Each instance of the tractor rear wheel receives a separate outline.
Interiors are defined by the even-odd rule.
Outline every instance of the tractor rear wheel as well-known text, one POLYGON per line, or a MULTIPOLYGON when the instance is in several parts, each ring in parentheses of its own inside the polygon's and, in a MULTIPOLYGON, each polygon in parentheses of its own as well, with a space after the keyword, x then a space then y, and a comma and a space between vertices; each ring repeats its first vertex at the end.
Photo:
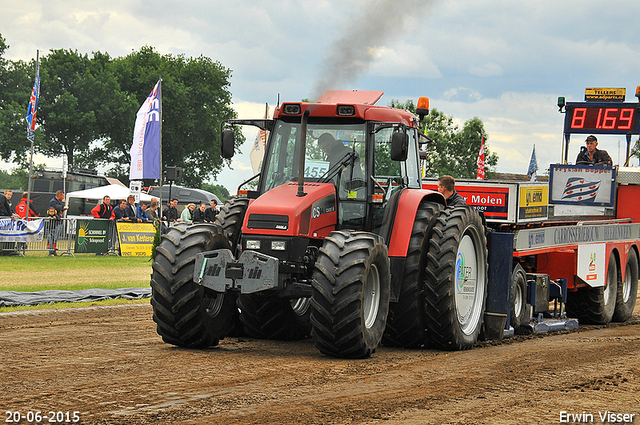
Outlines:
POLYGON ((156 249, 156 258, 152 265, 153 272, 151 278, 153 318, 157 325, 157 332, 165 342, 181 347, 204 348, 217 345, 229 328, 235 309, 236 295, 229 293, 216 293, 196 284, 193 280, 194 266, 196 254, 220 248, 229 248, 229 243, 221 228, 217 225, 201 224, 190 226, 181 224, 169 228, 156 249))
POLYGON ((593 288, 591 287, 579 289, 577 292, 569 292, 566 307, 568 316, 578 318, 581 323, 590 324, 605 325, 610 323, 614 315, 616 304, 617 292, 619 285, 619 273, 615 255, 612 251, 608 262, 605 286, 593 288))
POLYGON ((426 344, 426 327, 424 317, 424 304, 423 289, 428 248, 433 225, 443 206, 437 203, 423 201, 417 210, 402 278, 400 295, 397 302, 390 305, 389 315, 387 320, 387 324, 383 338, 383 344, 388 346, 408 348, 418 348, 426 344))
POLYGON ((635 251, 629 251, 627 262, 625 269, 625 279, 621 281, 617 292, 615 312, 613 318, 614 321, 623 322, 629 319, 631 316, 635 307, 638 289, 639 267, 638 262, 638 258, 635 251))
POLYGON ((425 310, 430 341, 436 348, 447 350, 458 350, 469 349, 476 343, 482 327, 487 293, 487 262, 486 241, 482 221, 476 210, 470 207, 446 208, 436 220, 427 257, 425 293, 425 310))
POLYGON ((292 300, 280 298, 273 295, 247 294, 238 296, 238 306, 240 310, 240 320, 244 326, 245 333, 254 338, 281 340, 296 340, 304 338, 309 335, 311 329, 310 318, 310 298, 304 298, 292 300))
POLYGON ((380 344, 385 327, 389 308, 390 290, 390 270, 387 247, 380 236, 365 232, 334 231, 325 239, 315 264, 311 304, 311 312, 312 336, 318 349, 323 353, 331 356, 343 358, 366 358, 371 356, 380 344))

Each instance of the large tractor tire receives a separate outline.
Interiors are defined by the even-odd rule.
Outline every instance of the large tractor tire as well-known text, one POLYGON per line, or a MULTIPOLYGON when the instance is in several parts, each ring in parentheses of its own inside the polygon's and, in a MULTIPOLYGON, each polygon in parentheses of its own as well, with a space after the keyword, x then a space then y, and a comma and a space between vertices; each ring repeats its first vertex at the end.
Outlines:
POLYGON ((236 295, 231 293, 216 293, 196 284, 193 280, 194 266, 196 254, 220 248, 229 248, 229 242, 219 226, 207 224, 172 226, 165 234, 156 250, 156 258, 152 265, 153 272, 151 278, 153 318, 157 325, 157 332, 165 342, 181 347, 204 348, 217 345, 229 328, 231 320, 236 309, 236 295))
POLYGON ((617 292, 615 312, 614 311, 613 321, 622 322, 627 321, 631 316, 635 307, 638 290, 639 267, 637 254, 633 251, 630 251, 628 255, 627 262, 625 269, 625 279, 620 281, 617 292))
POLYGON ((215 223, 221 226, 225 233, 232 247, 232 252, 236 254, 235 249, 239 240, 245 215, 249 202, 249 198, 242 198, 232 197, 220 208, 220 212, 217 214, 215 223))
POLYGON ((527 308, 526 299, 527 295, 526 291, 527 285, 526 273, 520 264, 516 264, 512 272, 511 289, 511 297, 510 320, 511 326, 516 330, 522 325, 527 323, 527 308))
MULTIPOLYGON (((215 223, 221 226, 228 239, 233 253, 237 256, 237 245, 240 241, 242 226, 249 202, 249 198, 242 198, 232 197, 222 206, 219 213, 217 214, 215 223)), ((229 331, 226 335, 235 337, 244 336, 244 332, 243 325, 240 320, 240 312, 237 308, 233 315, 229 331)))
POLYGON ((334 231, 326 238, 316 261, 311 302, 311 312, 312 336, 318 349, 324 354, 341 358, 366 358, 371 356, 380 344, 385 327, 389 308, 390 290, 390 269, 387 248, 380 236, 364 232, 334 231))
POLYGON ((425 294, 425 305, 426 321, 430 342, 434 347, 445 350, 460 350, 469 349, 476 343, 482 327, 487 295, 487 261, 486 240, 481 218, 476 210, 470 207, 456 207, 444 210, 436 220, 427 255, 425 294))
POLYGON ((310 316, 310 298, 304 298, 292 300, 279 298, 273 295, 248 294, 238 297, 238 305, 241 311, 240 320, 244 326, 245 333, 254 338, 281 340, 297 340, 307 337, 311 331, 310 316))
POLYGON ((615 254, 612 252, 609 258, 607 269, 606 282, 604 287, 590 288, 582 288, 575 292, 569 292, 566 307, 568 317, 578 318, 581 323, 588 324, 606 325, 612 321, 614 314, 616 305, 617 291, 620 285, 619 280, 619 273, 615 254))
POLYGON ((436 203, 423 201, 416 212, 416 216, 410 240, 402 279, 400 295, 397 302, 390 305, 389 314, 385 331, 382 342, 386 346, 409 348, 418 348, 426 344, 426 327, 424 317, 424 302, 423 289, 428 248, 433 225, 443 206, 436 203))

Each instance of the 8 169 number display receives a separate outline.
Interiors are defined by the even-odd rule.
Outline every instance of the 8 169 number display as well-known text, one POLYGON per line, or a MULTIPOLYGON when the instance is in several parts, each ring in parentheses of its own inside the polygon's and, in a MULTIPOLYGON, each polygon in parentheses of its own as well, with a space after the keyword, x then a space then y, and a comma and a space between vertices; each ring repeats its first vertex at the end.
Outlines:
POLYGON ((638 134, 638 115, 637 104, 629 103, 614 103, 604 104, 578 103, 568 103, 566 107, 565 126, 565 133, 594 133, 625 134, 630 132, 633 134, 638 134))

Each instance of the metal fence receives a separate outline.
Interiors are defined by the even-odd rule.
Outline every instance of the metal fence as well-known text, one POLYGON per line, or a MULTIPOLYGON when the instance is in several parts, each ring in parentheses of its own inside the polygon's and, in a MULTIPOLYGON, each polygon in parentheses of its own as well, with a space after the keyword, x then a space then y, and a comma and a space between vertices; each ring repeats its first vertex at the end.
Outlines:
MULTIPOLYGON (((29 242, 0 242, 0 251, 5 254, 11 254, 24 256, 26 252, 37 251, 44 251, 53 256, 64 255, 74 256, 77 220, 79 218, 73 217, 54 220, 48 219, 44 219, 43 239, 39 241, 29 242)), ((110 219, 108 237, 109 239, 107 255, 119 255, 116 222, 110 219)))

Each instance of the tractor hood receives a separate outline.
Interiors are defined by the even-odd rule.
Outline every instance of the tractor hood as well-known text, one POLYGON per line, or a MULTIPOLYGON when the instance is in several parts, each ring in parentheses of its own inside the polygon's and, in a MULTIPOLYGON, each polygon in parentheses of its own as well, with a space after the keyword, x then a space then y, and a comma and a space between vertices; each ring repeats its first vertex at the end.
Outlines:
POLYGON ((299 185, 295 182, 290 182, 277 187, 265 193, 250 204, 247 210, 243 224, 243 234, 277 235, 286 236, 305 236, 322 239, 334 230, 337 222, 335 186, 331 183, 322 183, 304 182, 304 188, 305 196, 296 196, 299 185))

